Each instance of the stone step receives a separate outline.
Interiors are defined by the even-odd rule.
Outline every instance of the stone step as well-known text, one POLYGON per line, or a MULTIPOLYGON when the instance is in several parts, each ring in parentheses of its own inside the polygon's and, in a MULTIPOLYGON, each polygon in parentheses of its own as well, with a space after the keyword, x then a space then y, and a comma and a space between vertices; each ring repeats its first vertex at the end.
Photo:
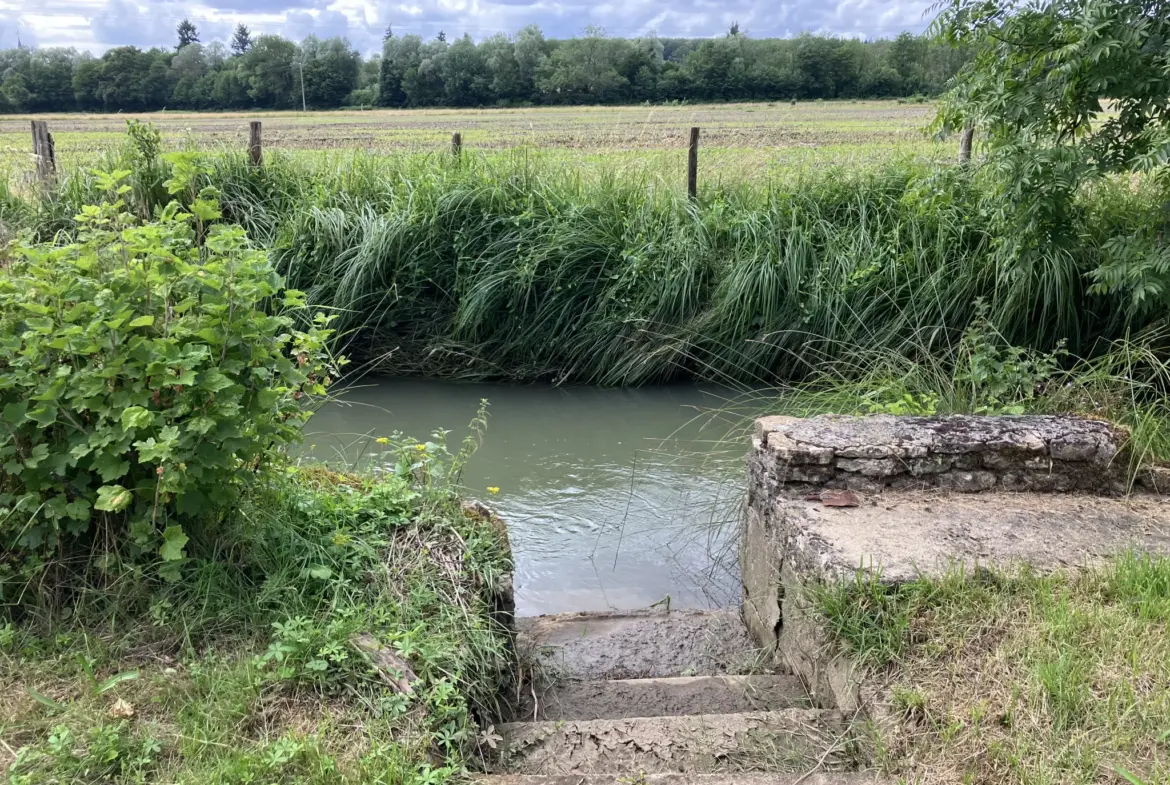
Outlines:
POLYGON ((540 668, 546 679, 573 679, 587 681, 692 675, 707 675, 741 672, 754 666, 756 647, 742 622, 738 609, 713 611, 681 609, 672 611, 650 610, 571 613, 517 619, 518 645, 521 655, 540 668))
POLYGON ((504 765, 515 774, 603 774, 609 772, 643 772, 648 773, 738 771, 806 771, 819 762, 827 768, 839 768, 846 761, 845 744, 839 743, 843 725, 840 712, 810 709, 790 709, 779 711, 689 716, 518 723, 507 724, 498 729, 504 740, 504 765))
POLYGON ((808 696, 799 678, 792 676, 755 675, 714 675, 710 676, 676 677, 596 681, 565 681, 554 683, 534 698, 530 695, 517 714, 518 718, 540 720, 582 720, 665 716, 725 714, 803 707, 809 706, 808 696))
POLYGON ((621 773, 586 775, 483 775, 473 781, 479 785, 630 785, 635 782, 639 785, 893 785, 888 781, 870 773, 848 772, 822 772, 805 775, 797 772, 785 773, 764 773, 725 772, 710 774, 670 773, 651 774, 621 773))

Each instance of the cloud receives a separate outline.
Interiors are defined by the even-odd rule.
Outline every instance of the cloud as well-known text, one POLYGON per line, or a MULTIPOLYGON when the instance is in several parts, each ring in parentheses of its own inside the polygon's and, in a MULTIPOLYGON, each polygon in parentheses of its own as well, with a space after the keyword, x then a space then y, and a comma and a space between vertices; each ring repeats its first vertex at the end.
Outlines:
POLYGON ((174 46, 174 28, 182 18, 190 18, 199 28, 202 41, 227 40, 237 21, 247 24, 254 34, 277 33, 297 40, 311 34, 322 38, 343 35, 364 52, 375 51, 388 24, 399 34, 418 34, 430 39, 442 29, 450 40, 467 32, 478 41, 500 32, 513 33, 528 24, 538 24, 549 38, 580 35, 587 25, 601 25, 610 36, 634 36, 652 32, 664 37, 699 37, 720 35, 735 21, 752 37, 791 36, 805 32, 868 38, 891 37, 904 30, 923 31, 928 0, 606 0, 594 3, 587 0, 41 0, 36 13, 0 12, 0 46, 11 45, 18 29, 22 40, 47 45, 77 45, 98 53, 114 45, 174 46), (65 19, 89 20, 89 32, 60 22, 65 19))
POLYGON ((20 44, 27 46, 37 46, 39 42, 37 34, 21 14, 5 11, 0 11, 0 48, 13 48, 20 44))
POLYGON ((182 2, 159 2, 155 0, 146 0, 141 6, 137 0, 106 0, 104 6, 90 17, 91 27, 97 48, 104 49, 116 46, 136 46, 142 48, 160 47, 165 48, 174 47, 176 40, 176 28, 181 20, 188 19, 194 23, 199 31, 201 41, 222 40, 230 36, 233 25, 224 20, 208 18, 190 5, 182 2))

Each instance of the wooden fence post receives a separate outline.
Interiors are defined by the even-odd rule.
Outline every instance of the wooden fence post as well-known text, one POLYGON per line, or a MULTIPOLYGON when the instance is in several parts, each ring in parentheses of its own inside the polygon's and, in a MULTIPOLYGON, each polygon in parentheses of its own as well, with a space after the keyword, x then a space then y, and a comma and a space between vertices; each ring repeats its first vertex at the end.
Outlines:
POLYGON ((968 125, 963 130, 960 137, 959 154, 959 161, 960 165, 967 165, 970 160, 972 151, 974 128, 972 125, 968 125))
POLYGON ((462 143, 462 137, 461 133, 457 132, 452 135, 452 154, 457 159, 461 157, 462 143))
POLYGON ((698 156, 698 148, 700 131, 699 127, 692 127, 690 130, 690 137, 688 155, 687 184, 688 198, 692 200, 697 200, 697 178, 698 156))
POLYGON ((48 182, 56 175, 55 156, 55 147, 53 138, 45 121, 32 120, 31 124, 33 140, 33 150, 35 158, 37 175, 42 182, 48 182))
POLYGON ((261 121, 251 121, 250 126, 249 153, 252 165, 256 167, 260 167, 262 162, 262 126, 261 121))

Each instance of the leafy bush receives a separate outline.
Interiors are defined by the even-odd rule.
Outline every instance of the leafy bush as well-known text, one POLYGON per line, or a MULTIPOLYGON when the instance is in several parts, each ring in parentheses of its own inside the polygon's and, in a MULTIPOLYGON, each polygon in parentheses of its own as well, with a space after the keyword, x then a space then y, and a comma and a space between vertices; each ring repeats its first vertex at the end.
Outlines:
POLYGON ((286 289, 263 253, 251 247, 242 228, 221 223, 214 189, 197 187, 207 171, 198 156, 167 156, 173 173, 166 186, 191 204, 185 210, 174 200, 142 224, 124 208, 127 171, 96 175, 109 199, 81 211, 76 241, 60 244, 15 243, 0 274, 0 518, 0 588, 16 569, 32 576, 51 558, 100 550, 99 569, 112 569, 119 558, 137 564, 161 558, 163 577, 176 578, 190 528, 204 514, 233 500, 244 475, 259 468, 271 453, 298 439, 312 396, 323 395, 334 371, 327 354, 328 319, 320 315, 303 331, 292 316, 302 305, 301 293, 286 289))

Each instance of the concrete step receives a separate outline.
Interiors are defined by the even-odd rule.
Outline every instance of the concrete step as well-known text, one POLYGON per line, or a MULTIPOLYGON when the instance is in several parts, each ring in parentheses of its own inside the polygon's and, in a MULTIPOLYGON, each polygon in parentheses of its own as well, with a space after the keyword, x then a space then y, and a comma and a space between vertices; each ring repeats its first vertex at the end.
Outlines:
POLYGON ((518 645, 521 655, 540 668, 546 678, 588 681, 690 675, 709 675, 740 672, 752 666, 756 649, 743 624, 738 610, 701 611, 684 609, 667 612, 656 610, 570 613, 517 619, 518 645))
POLYGON ((516 716, 521 719, 546 720, 582 720, 666 716, 724 714, 803 707, 810 706, 802 681, 793 676, 751 675, 715 675, 711 676, 676 677, 597 681, 565 681, 554 683, 534 698, 530 693, 516 716))
POLYGON ((843 728, 839 712, 809 709, 789 709, 780 711, 689 716, 518 723, 504 725, 498 729, 504 740, 504 764, 510 772, 521 774, 600 774, 616 772, 668 773, 672 772, 707 773, 718 771, 805 771, 819 762, 829 769, 840 768, 845 761, 844 744, 838 743, 843 728))
POLYGON ((660 774, 616 773, 592 775, 483 775, 473 781, 479 785, 630 785, 635 782, 639 785, 892 785, 892 782, 870 773, 846 772, 824 772, 805 775, 797 772, 785 773, 761 773, 726 772, 710 774, 665 773, 660 774))

